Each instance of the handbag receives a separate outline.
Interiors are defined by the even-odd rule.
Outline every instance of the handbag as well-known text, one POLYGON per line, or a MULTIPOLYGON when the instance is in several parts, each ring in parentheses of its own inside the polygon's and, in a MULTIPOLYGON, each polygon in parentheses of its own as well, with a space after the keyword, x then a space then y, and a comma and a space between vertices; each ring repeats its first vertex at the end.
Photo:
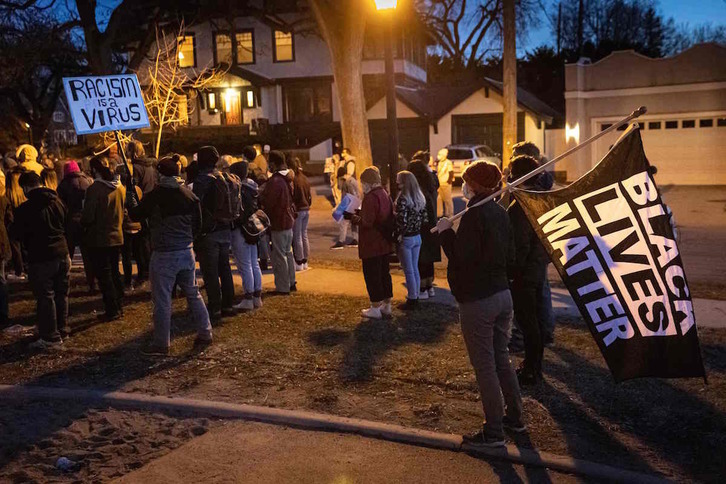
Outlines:
POLYGON ((241 227, 242 234, 248 244, 256 244, 259 240, 261 235, 267 231, 270 225, 270 220, 263 210, 258 210, 251 215, 248 219, 241 227))

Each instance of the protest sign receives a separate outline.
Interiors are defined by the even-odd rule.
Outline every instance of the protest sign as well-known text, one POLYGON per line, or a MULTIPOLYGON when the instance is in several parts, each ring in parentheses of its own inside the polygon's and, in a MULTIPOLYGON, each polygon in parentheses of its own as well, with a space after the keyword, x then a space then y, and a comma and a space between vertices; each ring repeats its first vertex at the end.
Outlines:
POLYGON ((566 188, 548 192, 535 192, 511 189, 516 201, 521 205, 578 307, 617 381, 640 377, 686 377, 705 376, 690 293, 668 210, 650 173, 638 126, 633 124, 595 168, 566 188))
POLYGON ((88 134, 118 130, 127 130, 148 127, 149 122, 138 80, 135 74, 123 74, 119 75, 63 78, 63 82, 69 108, 77 134, 88 134))

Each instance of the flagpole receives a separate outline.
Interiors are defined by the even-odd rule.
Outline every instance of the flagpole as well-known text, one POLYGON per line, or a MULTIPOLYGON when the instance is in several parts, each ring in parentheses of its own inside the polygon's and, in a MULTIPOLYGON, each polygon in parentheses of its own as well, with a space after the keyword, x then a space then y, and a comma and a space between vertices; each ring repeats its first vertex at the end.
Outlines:
MULTIPOLYGON (((449 218, 452 223, 462 217, 469 209, 482 205, 530 179, 546 170, 547 168, 578 150, 594 142, 600 138, 646 113, 648 108, 641 106, 626 117, 615 123, 611 126, 568 150, 520 178, 506 185, 491 195, 449 218)), ((430 233, 437 233, 437 228, 433 227, 430 233)))

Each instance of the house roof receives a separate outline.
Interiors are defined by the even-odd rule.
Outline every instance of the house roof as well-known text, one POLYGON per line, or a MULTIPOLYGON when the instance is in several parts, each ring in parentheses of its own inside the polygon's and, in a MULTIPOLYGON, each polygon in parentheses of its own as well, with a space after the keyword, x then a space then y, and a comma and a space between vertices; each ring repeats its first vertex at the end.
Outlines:
MULTIPOLYGON (((487 78, 478 81, 456 86, 431 86, 416 88, 397 86, 396 91, 398 99, 420 116, 428 118, 431 123, 437 121, 481 88, 492 89, 501 94, 503 89, 502 82, 487 78)), ((517 94, 517 99, 520 107, 543 119, 550 124, 553 118, 560 114, 528 91, 518 87, 517 94)))
POLYGON ((276 80, 263 75, 241 66, 235 65, 230 66, 225 63, 219 63, 219 69, 227 69, 227 73, 246 80, 256 86, 263 86, 275 84, 276 80))

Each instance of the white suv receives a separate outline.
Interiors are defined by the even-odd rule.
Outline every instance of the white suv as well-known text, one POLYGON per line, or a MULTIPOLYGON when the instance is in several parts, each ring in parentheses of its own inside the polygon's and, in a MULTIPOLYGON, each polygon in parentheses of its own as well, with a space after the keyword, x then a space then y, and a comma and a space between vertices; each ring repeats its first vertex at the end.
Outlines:
POLYGON ((454 171, 455 179, 460 179, 463 172, 467 166, 475 161, 483 160, 494 163, 501 168, 502 162, 498 155, 491 149, 485 145, 457 144, 459 145, 449 145, 445 148, 448 150, 448 157, 452 162, 454 171))

